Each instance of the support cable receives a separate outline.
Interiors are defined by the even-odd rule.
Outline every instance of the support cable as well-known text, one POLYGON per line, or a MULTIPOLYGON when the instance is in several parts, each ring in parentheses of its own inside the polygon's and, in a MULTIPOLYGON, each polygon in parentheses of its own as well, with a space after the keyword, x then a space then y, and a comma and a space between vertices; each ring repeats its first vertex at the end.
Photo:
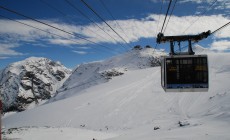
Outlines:
MULTIPOLYGON (((212 8, 217 1, 218 0, 214 0, 211 5, 207 8, 205 8, 207 9, 200 14, 201 15, 203 15, 212 8)), ((184 33, 195 23, 200 19, 200 16, 194 20, 182 33, 184 33)))
MULTIPOLYGON (((230 23, 230 22, 229 22, 225 24, 212 32, 209 34, 211 35, 217 32, 223 28, 227 27, 230 23)), ((183 48, 188 47, 188 45, 183 47, 180 49, 185 49, 183 48)), ((193 42, 192 45, 196 43, 194 42, 193 42)))
MULTIPOLYGON (((42 29, 28 24, 14 19, 4 16, 0 14, 0 17, 3 17, 4 18, 18 23, 24 25, 38 30, 52 35, 65 39, 69 40, 78 44, 81 43, 75 40, 71 39, 70 39, 60 35, 50 32, 46 30, 44 30, 42 29)), ((102 47, 105 47, 107 49, 111 50, 111 49, 105 46, 102 47)), ((112 54, 114 52, 112 49, 112 54)), ((103 51, 102 49, 100 52, 103 51)), ((111 52, 110 50, 109 52, 111 52)))
POLYGON ((104 4, 103 0, 99 0, 103 6, 109 14, 111 16, 118 26, 122 31, 127 38, 129 38, 127 34, 126 34, 124 30, 117 21, 113 15, 107 7, 105 3, 104 4))
POLYGON ((213 34, 222 29, 223 28, 224 28, 230 24, 230 22, 227 23, 219 28, 212 32, 211 34, 213 34))
POLYGON ((162 0, 161 5, 160 11, 157 24, 156 37, 157 35, 157 33, 159 25, 162 12, 162 8, 163 6, 164 0, 162 0))
POLYGON ((41 2, 45 4, 52 9, 53 9, 63 16, 66 17, 67 17, 67 15, 57 8, 55 7, 45 0, 40 0, 41 2))
POLYGON ((81 0, 85 6, 86 6, 100 19, 113 31, 116 35, 124 41, 129 48, 131 48, 131 46, 129 46, 127 41, 119 34, 104 20, 93 8, 92 10, 92 7, 83 0, 81 0))
POLYGON ((39 20, 33 18, 20 13, 10 9, 4 7, 0 5, 0 8, 7 11, 23 17, 28 19, 32 19, 31 20, 47 26, 60 31, 75 37, 82 39, 91 43, 94 44, 104 47, 108 48, 105 46, 100 44, 85 38, 80 36, 76 36, 75 34, 64 30, 49 24, 39 20))
POLYGON ((164 33, 167 27, 172 14, 174 10, 175 6, 177 2, 177 0, 175 0, 174 4, 172 9, 168 20, 165 28, 163 32, 164 33))
MULTIPOLYGON (((164 1, 164 0, 161 1, 161 6, 159 15, 158 20, 156 32, 156 35, 154 36, 157 36, 158 27, 159 27, 160 18, 162 13, 162 9, 164 1)), ((156 43, 155 47, 155 51, 157 49, 158 45, 158 43, 156 43)))
POLYGON ((167 10, 163 24, 162 28, 161 29, 161 33, 162 33, 166 19, 168 15, 169 10, 171 5, 172 0, 170 0, 167 10))
MULTIPOLYGON (((93 20, 90 18, 85 14, 83 14, 85 13, 81 11, 81 10, 68 0, 65 0, 68 5, 69 5, 83 16, 89 20, 89 21, 93 23, 100 29, 110 37, 116 42, 120 42, 118 40, 113 37, 108 33, 101 27, 93 20)), ((121 45, 125 48, 122 44, 121 45)))
MULTIPOLYGON (((71 22, 65 13, 64 13, 60 10, 49 3, 44 0, 40 0, 41 2, 45 4, 50 8, 57 12, 61 15, 65 17, 69 22, 71 22)), ((86 28, 96 35, 104 39, 107 39, 105 38, 96 32, 91 29, 87 27, 86 28)), ((114 49, 113 49, 113 50, 117 51, 114 49)))

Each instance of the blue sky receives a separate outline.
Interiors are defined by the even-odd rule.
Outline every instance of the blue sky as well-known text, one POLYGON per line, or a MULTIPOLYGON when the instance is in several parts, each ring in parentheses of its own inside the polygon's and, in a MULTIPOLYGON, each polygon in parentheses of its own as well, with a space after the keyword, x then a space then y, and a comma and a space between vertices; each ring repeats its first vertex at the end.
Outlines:
MULTIPOLYGON (((67 67, 72 68, 79 64, 86 62, 101 60, 130 50, 133 46, 138 45, 144 46, 149 45, 155 48, 156 44, 156 35, 160 32, 168 5, 169 0, 160 0, 83 0, 94 10, 114 29, 115 33, 99 18, 79 0, 0 0, 0 6, 7 8, 57 28, 65 31, 65 32, 55 29, 32 20, 15 14, 0 8, 0 69, 13 62, 19 61, 32 56, 49 58, 55 61, 59 61, 67 67)), ((175 7, 164 34, 167 35, 176 35, 197 34, 209 30, 213 31, 230 21, 230 0, 177 0, 173 0, 171 9, 176 1, 175 7)), ((209 48, 213 50, 229 52, 230 48, 230 25, 206 39, 199 42, 198 45, 209 48)), ((163 49, 168 51, 169 43, 157 45, 157 49, 163 49)))

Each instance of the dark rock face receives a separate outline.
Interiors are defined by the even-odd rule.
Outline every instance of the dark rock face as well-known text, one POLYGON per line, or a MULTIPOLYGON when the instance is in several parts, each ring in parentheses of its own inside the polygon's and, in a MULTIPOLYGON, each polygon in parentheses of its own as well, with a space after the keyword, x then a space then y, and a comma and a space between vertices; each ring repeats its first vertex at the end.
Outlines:
POLYGON ((51 73, 54 75, 52 76, 56 76, 54 77, 59 81, 60 81, 65 78, 65 73, 61 71, 57 70, 56 73, 51 73))
POLYGON ((117 71, 115 69, 111 69, 113 70, 103 72, 101 75, 107 79, 111 79, 113 77, 123 75, 124 73, 117 71))

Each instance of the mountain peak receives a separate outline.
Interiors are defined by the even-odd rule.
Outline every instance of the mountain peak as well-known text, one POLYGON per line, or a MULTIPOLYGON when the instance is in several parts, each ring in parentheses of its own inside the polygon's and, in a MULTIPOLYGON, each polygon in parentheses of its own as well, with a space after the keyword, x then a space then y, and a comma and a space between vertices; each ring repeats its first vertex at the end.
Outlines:
POLYGON ((49 59, 41 57, 30 57, 22 61, 16 62, 11 64, 1 71, 0 76, 0 83, 1 87, 0 90, 1 96, 3 103, 3 107, 4 105, 3 111, 7 111, 14 110, 18 111, 23 110, 27 108, 29 104, 33 103, 38 100, 46 100, 54 95, 53 94, 62 84, 70 75, 71 71, 59 63, 57 63, 49 59))
POLYGON ((57 100, 65 98, 68 96, 71 96, 77 92, 75 91, 80 91, 89 87, 97 85, 101 83, 104 83, 117 76, 124 75, 127 71, 131 71, 135 70, 148 68, 158 66, 160 65, 160 56, 165 54, 164 52, 151 48, 143 48, 139 47, 131 50, 123 54, 118 55, 103 61, 92 62, 79 65, 73 72, 71 76, 67 79, 62 88, 57 92, 57 96, 52 100, 57 100), (67 90, 69 95, 64 94, 67 90), (73 90, 74 92, 73 94, 71 91, 68 90, 73 90))

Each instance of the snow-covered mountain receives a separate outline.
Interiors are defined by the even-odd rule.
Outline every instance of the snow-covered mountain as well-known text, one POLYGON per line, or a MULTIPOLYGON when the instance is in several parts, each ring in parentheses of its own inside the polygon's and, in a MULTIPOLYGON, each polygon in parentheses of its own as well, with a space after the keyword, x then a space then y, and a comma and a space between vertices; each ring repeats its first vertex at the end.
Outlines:
POLYGON ((130 51, 103 61, 100 61, 83 64, 79 65, 73 72, 72 74, 66 81, 63 85, 61 89, 59 89, 56 96, 51 101, 60 99, 64 99, 66 95, 68 97, 75 93, 93 86, 103 83, 107 82, 114 77, 122 75, 128 71, 132 70, 143 69, 158 66, 160 65, 160 56, 165 55, 166 55, 166 53, 152 48, 145 48, 137 47, 139 48, 135 48, 130 51))
POLYGON ((0 72, 0 93, 3 104, 3 112, 12 111, 20 111, 24 110, 29 107, 29 105, 40 102, 47 99, 51 98, 56 91, 63 83, 67 79, 71 73, 71 71, 58 62, 52 61, 46 58, 31 57, 19 62, 13 63, 8 66, 0 72))
MULTIPOLYGON (((158 139, 162 140, 175 139, 175 140, 182 139, 188 140, 192 139, 201 140, 215 140, 217 139, 226 140, 230 139, 230 103, 230 88, 229 84, 230 74, 230 64, 229 66, 230 53, 216 53, 205 51, 203 53, 208 52, 209 66, 209 92, 177 93, 165 93, 160 84, 161 79, 160 74, 160 67, 151 67, 147 61, 148 56, 157 56, 161 52, 145 49, 141 50, 132 50, 126 54, 103 61, 90 63, 78 66, 60 90, 52 102, 20 113, 8 114, 4 116, 2 121, 5 128, 3 132, 5 138, 18 139, 54 139, 58 140, 67 139, 72 140, 76 139, 85 140, 101 139, 108 140, 147 140, 158 139), (102 74, 108 71, 112 71, 114 69, 112 73, 102 74), (120 76, 120 72, 125 73, 120 76), (114 74, 119 76, 110 76, 114 74)), ((198 48, 204 50, 206 49, 198 48)))

